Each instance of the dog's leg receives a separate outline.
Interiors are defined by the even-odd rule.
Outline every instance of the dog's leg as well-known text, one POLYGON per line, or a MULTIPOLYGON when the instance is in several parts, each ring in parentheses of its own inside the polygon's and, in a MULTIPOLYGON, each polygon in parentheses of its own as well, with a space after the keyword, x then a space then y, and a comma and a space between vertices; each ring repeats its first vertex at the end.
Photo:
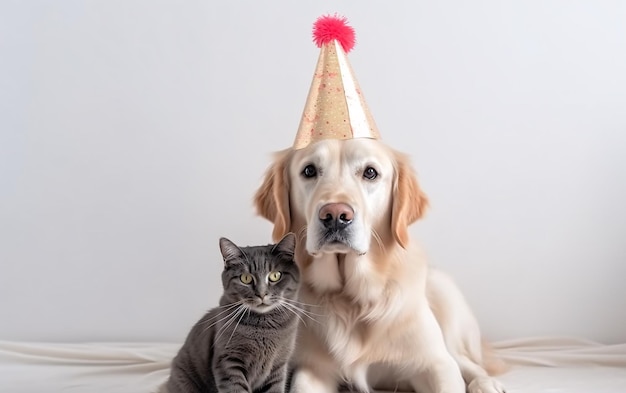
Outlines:
MULTIPOLYGON (((489 375, 484 366, 485 362, 485 354, 481 346, 481 336, 478 323, 460 290, 450 277, 439 271, 431 269, 428 278, 428 295, 433 310, 444 335, 448 349, 460 368, 463 378, 468 386, 468 393, 503 393, 504 389, 501 383, 489 375)), ((502 368, 503 364, 496 364, 496 368, 502 368)))
POLYGON ((466 393, 466 386, 456 361, 448 351, 441 331, 435 317, 426 305, 423 310, 423 316, 420 320, 418 340, 416 350, 417 360, 416 367, 417 374, 412 376, 410 382, 414 389, 419 392, 427 391, 433 393, 466 393))
POLYGON ((497 380, 489 376, 483 368, 464 355, 453 355, 460 368, 463 377, 467 384, 467 389, 468 393, 505 393, 505 390, 502 384, 497 380))
POLYGON ((353 368, 352 372, 351 381, 351 390, 360 393, 368 393, 371 391, 368 382, 367 373, 368 375, 368 365, 364 364, 357 366, 353 368))
POLYGON ((415 391, 421 392, 438 393, 466 393, 466 387, 457 365, 452 357, 448 356, 437 360, 433 359, 428 359, 429 364, 424 364, 420 373, 412 378, 410 382, 415 391))
POLYGON ((326 350, 324 345, 320 341, 316 334, 308 330, 303 329, 298 336, 296 349, 292 361, 293 372, 290 384, 290 393, 337 393, 338 381, 338 372, 339 368, 334 360, 326 350))
POLYGON ((313 369, 300 367, 294 371, 293 378, 291 382, 291 386, 290 393, 337 393, 337 381, 332 376, 334 372, 330 371, 325 375, 313 369))

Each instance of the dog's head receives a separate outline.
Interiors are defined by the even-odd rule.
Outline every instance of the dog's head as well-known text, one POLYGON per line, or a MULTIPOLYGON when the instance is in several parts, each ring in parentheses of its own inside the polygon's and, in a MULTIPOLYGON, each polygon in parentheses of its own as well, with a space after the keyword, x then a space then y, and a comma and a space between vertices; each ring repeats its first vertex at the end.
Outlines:
POLYGON ((322 140, 301 150, 286 150, 277 154, 254 198, 258 214, 274 223, 273 238, 278 240, 286 233, 291 231, 297 233, 300 239, 306 238, 304 243, 307 253, 314 256, 321 253, 349 253, 364 254, 369 251, 373 241, 381 246, 392 241, 405 248, 409 241, 408 226, 422 216, 427 205, 427 198, 420 188, 407 158, 376 140, 366 139, 341 140, 322 140))

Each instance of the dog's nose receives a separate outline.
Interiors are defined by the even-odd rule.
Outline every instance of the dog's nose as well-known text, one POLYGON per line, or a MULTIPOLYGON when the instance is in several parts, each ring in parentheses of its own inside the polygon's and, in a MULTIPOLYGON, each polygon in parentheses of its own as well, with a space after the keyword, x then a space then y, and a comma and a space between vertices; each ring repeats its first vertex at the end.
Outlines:
POLYGON ((323 206, 322 207, 319 212, 319 219, 327 229, 343 229, 351 223, 354 217, 354 210, 348 205, 344 203, 330 203, 323 206))

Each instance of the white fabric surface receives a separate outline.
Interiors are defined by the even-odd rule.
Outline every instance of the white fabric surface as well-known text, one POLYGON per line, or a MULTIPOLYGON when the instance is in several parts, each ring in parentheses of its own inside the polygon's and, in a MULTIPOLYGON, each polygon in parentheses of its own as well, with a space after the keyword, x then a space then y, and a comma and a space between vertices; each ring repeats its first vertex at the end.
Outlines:
MULTIPOLYGON (((181 344, 161 343, 92 343, 76 344, 0 342, 0 393, 110 392, 115 393, 150 393, 167 378, 169 363, 181 344)), ((626 344, 612 345, 602 345, 584 340, 561 338, 538 338, 500 342, 493 345, 499 355, 511 365, 511 370, 500 377, 509 393, 626 393, 626 344)))

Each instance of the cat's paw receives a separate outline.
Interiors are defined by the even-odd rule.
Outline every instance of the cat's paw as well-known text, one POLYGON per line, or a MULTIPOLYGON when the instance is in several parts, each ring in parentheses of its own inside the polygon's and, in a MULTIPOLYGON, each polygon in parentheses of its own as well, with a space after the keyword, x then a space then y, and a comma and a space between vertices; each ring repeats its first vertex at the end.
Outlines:
POLYGON ((504 386, 497 380, 493 378, 489 377, 480 377, 474 379, 468 384, 467 391, 469 393, 506 393, 504 386))

